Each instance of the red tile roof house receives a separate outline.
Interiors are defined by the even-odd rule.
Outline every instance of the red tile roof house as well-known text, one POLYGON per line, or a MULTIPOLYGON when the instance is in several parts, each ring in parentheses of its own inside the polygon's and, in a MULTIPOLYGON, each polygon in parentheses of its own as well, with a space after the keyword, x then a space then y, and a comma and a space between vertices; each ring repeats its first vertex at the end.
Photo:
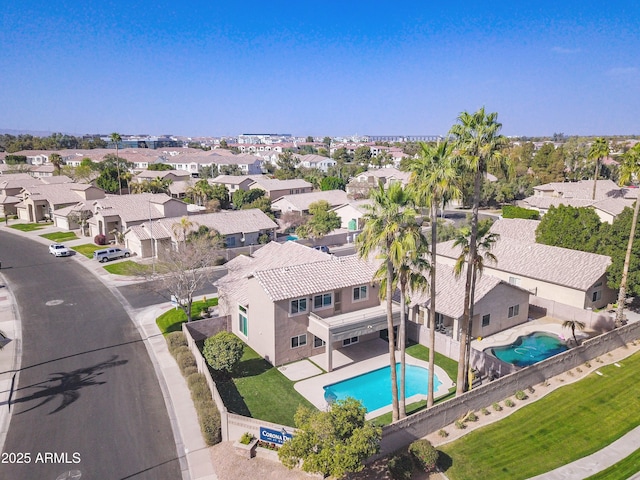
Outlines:
POLYGON ((174 169, 185 170, 194 176, 198 176, 203 166, 207 166, 216 165, 219 169, 224 166, 231 166, 236 165, 245 174, 249 175, 262 173, 262 159, 256 156, 243 154, 233 155, 205 152, 205 154, 191 155, 184 155, 166 158, 163 162, 172 165, 174 169))
MULTIPOLYGON (((235 247, 249 245, 258 245, 264 234, 269 240, 275 238, 277 224, 259 209, 246 209, 248 210, 227 211, 188 216, 189 221, 193 224, 192 230, 196 231, 202 225, 221 234, 226 247, 235 247)), ((125 233, 125 243, 128 248, 142 258, 148 258, 160 252, 177 246, 179 240, 175 238, 174 225, 181 221, 181 217, 155 220, 151 222, 147 221, 129 228, 125 233)))
MULTIPOLYGON (((607 256, 535 243, 535 231, 539 221, 516 219, 500 219, 493 224, 491 231, 501 235, 491 252, 497 257, 497 264, 485 263, 483 275, 491 275, 532 292, 531 304, 543 303, 549 305, 556 303, 582 309, 595 309, 602 308, 616 300, 616 292, 608 287, 606 270, 612 260, 607 256), (538 302, 536 297, 547 301, 538 302)), ((453 265, 460 253, 459 248, 453 248, 453 241, 438 244, 437 251, 439 262, 453 265)))
MULTIPOLYGON (((385 306, 379 300, 379 286, 371 281, 377 267, 354 256, 336 257, 293 242, 279 243, 271 242, 250 256, 238 256, 226 264, 228 274, 213 284, 218 288, 220 316, 231 316, 232 331, 269 362, 277 366, 326 352, 326 371, 332 371, 333 350, 358 342, 365 342, 379 337, 379 331, 387 327, 385 306)), ((399 322, 399 311, 395 320, 399 322)))
POLYGON ((165 217, 172 218, 187 216, 187 204, 162 193, 158 194, 142 193, 129 195, 108 195, 106 198, 94 201, 92 205, 93 216, 89 221, 90 235, 94 237, 99 234, 105 235, 107 241, 115 240, 115 236, 111 231, 116 230, 123 233, 130 227, 152 220, 158 220, 165 217))

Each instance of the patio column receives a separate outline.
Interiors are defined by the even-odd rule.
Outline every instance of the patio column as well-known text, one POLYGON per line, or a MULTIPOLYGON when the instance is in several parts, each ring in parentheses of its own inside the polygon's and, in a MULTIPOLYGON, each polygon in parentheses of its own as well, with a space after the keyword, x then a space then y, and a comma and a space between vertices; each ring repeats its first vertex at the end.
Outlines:
POLYGON ((332 347, 331 334, 329 334, 328 339, 326 343, 327 366, 326 368, 327 372, 331 372, 332 370, 332 347))

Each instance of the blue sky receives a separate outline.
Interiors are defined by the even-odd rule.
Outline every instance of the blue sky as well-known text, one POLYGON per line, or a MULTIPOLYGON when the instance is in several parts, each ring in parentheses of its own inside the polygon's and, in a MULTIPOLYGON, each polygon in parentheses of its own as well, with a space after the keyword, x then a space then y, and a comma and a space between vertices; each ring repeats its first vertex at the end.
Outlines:
POLYGON ((550 135, 557 131, 570 135, 640 134, 640 1, 437 2, 421 1, 296 1, 244 2, 196 1, 41 1, 23 0, 4 4, 0 22, 0 128, 86 133, 161 134, 212 136, 267 132, 290 133, 295 135, 412 134, 445 134, 461 111, 474 111, 482 106, 498 113, 505 135, 550 135))

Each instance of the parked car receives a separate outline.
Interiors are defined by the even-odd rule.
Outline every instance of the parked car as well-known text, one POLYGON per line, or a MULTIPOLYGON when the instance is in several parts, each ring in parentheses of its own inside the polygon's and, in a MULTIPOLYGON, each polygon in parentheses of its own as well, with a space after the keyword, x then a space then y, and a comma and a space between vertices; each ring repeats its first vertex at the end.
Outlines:
POLYGON ((329 254, 331 253, 328 247, 326 246, 314 246, 313 248, 319 251, 329 254))
POLYGON ((73 252, 68 248, 62 244, 56 243, 49 245, 49 253, 57 257, 70 256, 73 252))
POLYGON ((94 251, 93 258, 97 260, 102 263, 107 261, 116 259, 121 258, 128 258, 131 254, 130 250, 126 248, 112 247, 94 251))

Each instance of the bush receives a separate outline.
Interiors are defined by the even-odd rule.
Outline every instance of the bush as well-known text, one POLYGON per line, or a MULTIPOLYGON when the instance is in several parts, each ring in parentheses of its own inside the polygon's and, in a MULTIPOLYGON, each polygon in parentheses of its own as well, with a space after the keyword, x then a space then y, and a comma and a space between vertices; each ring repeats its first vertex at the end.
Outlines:
POLYGON ((455 426, 459 429, 464 429, 466 428, 466 424, 461 420, 459 419, 455 421, 455 426))
POLYGON ((449 435, 447 431, 443 429, 440 429, 438 433, 440 437, 445 438, 449 435))
POLYGON ((106 245, 106 239, 105 235, 101 234, 99 234, 94 237, 94 243, 97 245, 106 245))
POLYGON ((178 356, 183 353, 188 352, 190 353, 190 350, 188 346, 180 346, 169 352, 173 355, 173 357, 177 359, 178 356))
POLYGON ((535 220, 539 220, 540 216, 538 211, 521 207, 509 205, 502 206, 502 214, 503 218, 518 218, 535 220))
POLYGON ((520 390, 518 390, 515 394, 516 399, 520 400, 524 400, 528 398, 528 397, 524 391, 520 390))
POLYGON ((206 377, 201 373, 194 373, 194 374, 187 376, 187 384, 190 389, 191 389, 193 385, 202 384, 207 385, 206 377))
POLYGON ((504 402, 505 406, 510 407, 514 407, 515 405, 515 403, 510 399, 506 399, 504 402))
POLYGON ((428 440, 421 439, 410 444, 409 448, 409 452, 412 456, 417 467, 426 472, 430 472, 435 469, 439 453, 428 440))
POLYGON ((205 443, 209 446, 211 446, 221 442, 221 423, 220 414, 212 399, 210 401, 204 404, 199 404, 196 408, 201 429, 205 443))
POLYGON ((467 415, 466 419, 469 421, 470 421, 474 422, 478 420, 478 418, 475 412, 471 412, 467 415))
POLYGON ((242 357, 244 349, 244 343, 236 336, 232 333, 226 331, 222 331, 217 334, 206 339, 204 343, 203 355, 209 365, 215 370, 231 372, 239 362, 242 357))
POLYGON ((485 414, 485 416, 490 414, 489 410, 486 408, 482 408, 481 411, 484 416, 485 414))
POLYGON ((502 407, 498 404, 500 403, 495 402, 492 405, 492 409, 493 407, 494 411, 501 411, 502 409, 502 407))
POLYGON ((196 364, 196 360, 194 356, 191 352, 187 350, 179 353, 176 358, 176 361, 184 377, 186 371, 189 367, 193 367, 197 369, 196 364))
POLYGON ((254 437, 251 433, 247 432, 243 433, 238 442, 244 445, 249 445, 254 438, 254 437))
POLYGON ((409 480, 412 474, 413 466, 412 458, 408 455, 404 454, 399 454, 401 455, 396 455, 391 458, 388 463, 388 469, 391 476, 394 480, 409 480))
POLYGON ((183 332, 173 332, 166 335, 165 338, 168 345, 169 352, 173 355, 173 351, 178 348, 183 346, 187 347, 188 346, 187 342, 186 337, 183 332))

